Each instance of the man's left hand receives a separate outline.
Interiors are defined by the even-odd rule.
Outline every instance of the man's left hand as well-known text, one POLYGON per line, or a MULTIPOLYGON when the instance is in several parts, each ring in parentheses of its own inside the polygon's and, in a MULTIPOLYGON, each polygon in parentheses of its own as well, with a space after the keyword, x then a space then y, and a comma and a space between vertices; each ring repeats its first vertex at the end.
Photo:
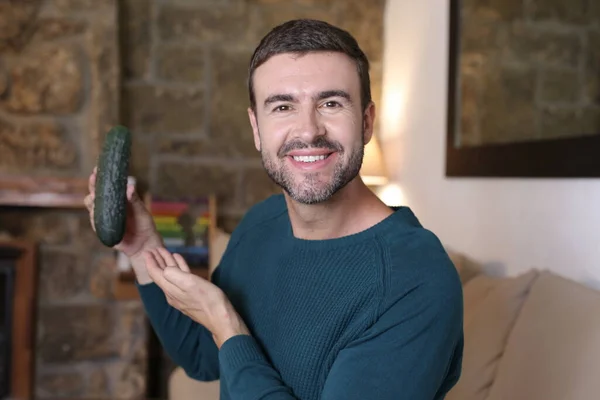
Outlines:
POLYGON ((219 350, 223 343, 233 336, 250 334, 249 330, 222 290, 209 281, 191 273, 189 267, 181 255, 177 254, 172 254, 164 248, 160 247, 147 251, 144 256, 148 273, 152 279, 163 291, 169 304, 206 328, 211 332, 219 350))

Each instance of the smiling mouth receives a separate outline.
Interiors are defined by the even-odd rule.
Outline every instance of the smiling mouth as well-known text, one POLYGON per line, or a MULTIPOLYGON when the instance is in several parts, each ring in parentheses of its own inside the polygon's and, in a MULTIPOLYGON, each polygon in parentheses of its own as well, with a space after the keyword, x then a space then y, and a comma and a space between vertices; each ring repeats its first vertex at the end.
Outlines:
POLYGON ((324 160, 334 153, 329 153, 329 154, 310 156, 291 156, 294 160, 294 161, 306 163, 313 163, 315 162, 324 160))

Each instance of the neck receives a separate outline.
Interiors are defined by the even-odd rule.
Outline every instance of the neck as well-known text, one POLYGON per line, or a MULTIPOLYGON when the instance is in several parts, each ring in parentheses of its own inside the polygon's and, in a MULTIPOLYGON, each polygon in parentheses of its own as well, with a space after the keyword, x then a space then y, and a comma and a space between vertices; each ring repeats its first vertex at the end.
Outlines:
POLYGON ((285 197, 294 236, 301 239, 312 240, 321 240, 338 238, 360 232, 380 222, 394 212, 380 200, 362 181, 359 176, 357 177, 326 202, 310 205, 302 204, 292 200, 286 192, 285 197))

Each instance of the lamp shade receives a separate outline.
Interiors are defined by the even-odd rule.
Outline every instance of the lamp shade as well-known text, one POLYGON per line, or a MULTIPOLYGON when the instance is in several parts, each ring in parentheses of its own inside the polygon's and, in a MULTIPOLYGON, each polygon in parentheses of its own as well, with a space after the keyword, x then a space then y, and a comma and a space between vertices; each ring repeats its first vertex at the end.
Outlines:
POLYGON ((368 186, 376 186, 385 185, 388 181, 386 170, 383 162, 381 150, 379 144, 375 135, 372 135, 371 139, 365 147, 363 162, 360 172, 360 175, 364 183, 368 186))

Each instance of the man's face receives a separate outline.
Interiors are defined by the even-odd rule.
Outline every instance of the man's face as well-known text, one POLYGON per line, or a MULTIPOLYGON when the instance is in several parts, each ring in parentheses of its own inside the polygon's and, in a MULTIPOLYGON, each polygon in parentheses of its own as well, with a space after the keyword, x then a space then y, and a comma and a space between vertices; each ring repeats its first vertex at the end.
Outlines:
POLYGON ((325 201, 357 176, 362 164, 364 146, 371 138, 374 113, 374 107, 371 103, 363 114, 361 103, 360 81, 355 63, 343 53, 310 53, 300 57, 293 54, 282 54, 274 56, 254 71, 256 114, 249 109, 250 119, 253 129, 256 148, 261 152, 263 164, 270 178, 285 190, 296 201, 307 205, 325 201))

